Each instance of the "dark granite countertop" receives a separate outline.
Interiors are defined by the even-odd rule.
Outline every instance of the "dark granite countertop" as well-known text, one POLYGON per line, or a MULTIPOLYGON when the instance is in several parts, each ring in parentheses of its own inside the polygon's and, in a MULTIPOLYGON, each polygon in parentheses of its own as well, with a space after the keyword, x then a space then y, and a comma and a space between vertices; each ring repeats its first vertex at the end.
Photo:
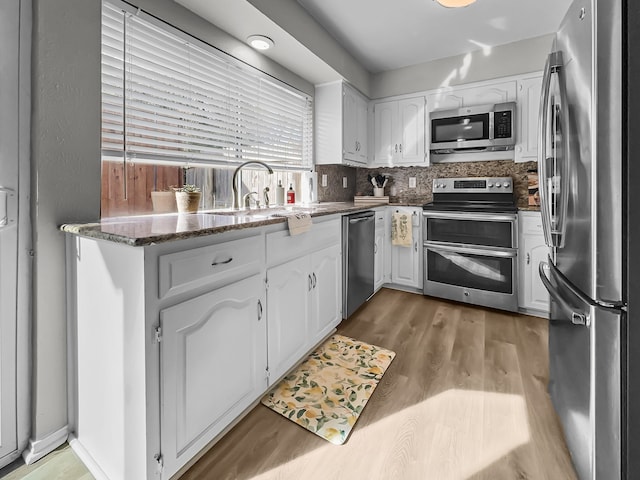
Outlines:
POLYGON ((353 202, 324 202, 319 204, 244 211, 218 210, 204 211, 192 214, 165 214, 107 218, 95 223, 73 224, 62 224, 59 229, 67 233, 125 244, 132 246, 143 246, 195 237, 221 233, 233 230, 256 227, 286 222, 286 215, 301 212, 309 213, 313 217, 354 212, 385 205, 356 206, 353 202))

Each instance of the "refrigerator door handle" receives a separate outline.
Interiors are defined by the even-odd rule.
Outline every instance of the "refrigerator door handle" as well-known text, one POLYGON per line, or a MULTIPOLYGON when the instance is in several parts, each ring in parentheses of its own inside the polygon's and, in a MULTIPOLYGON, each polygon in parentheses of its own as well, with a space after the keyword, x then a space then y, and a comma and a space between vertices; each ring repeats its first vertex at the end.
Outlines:
POLYGON ((545 66, 540 103, 540 109, 538 129, 539 136, 538 157, 539 190, 544 235, 546 244, 550 247, 562 248, 564 244, 564 237, 568 196, 568 164, 570 155, 567 134, 569 128, 568 105, 566 92, 563 56, 561 51, 549 53, 545 66), (557 76, 557 92, 551 96, 552 75, 557 76))
POLYGON ((572 294, 582 302, 590 306, 615 313, 620 313, 621 310, 626 310, 626 305, 624 302, 620 302, 604 300, 595 300, 589 297, 571 282, 555 265, 549 257, 547 264, 541 263, 539 267, 540 278, 547 289, 551 293, 549 286, 553 289, 551 282, 544 272, 543 267, 548 267, 552 273, 554 278, 556 278, 561 282, 563 287, 567 288, 572 294))
POLYGON ((540 262, 539 267, 539 274, 542 282, 546 289, 563 311, 567 313, 570 319, 572 324, 589 327, 590 325, 590 318, 589 314, 580 312, 572 306, 559 294, 549 278, 547 276, 544 269, 549 267, 548 263, 540 262))

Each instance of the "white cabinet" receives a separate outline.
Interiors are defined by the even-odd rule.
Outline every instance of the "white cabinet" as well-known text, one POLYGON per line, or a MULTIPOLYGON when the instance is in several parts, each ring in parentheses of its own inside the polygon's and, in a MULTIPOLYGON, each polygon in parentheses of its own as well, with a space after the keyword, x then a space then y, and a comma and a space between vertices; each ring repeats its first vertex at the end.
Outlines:
POLYGON ((269 344, 268 359, 270 374, 276 380, 296 363, 309 347, 311 315, 311 294, 312 284, 309 257, 303 256, 269 269, 267 273, 268 288, 267 295, 267 308, 269 321, 268 340, 269 344))
POLYGON ((519 305, 521 309, 547 316, 549 309, 549 296, 539 276, 539 264, 547 261, 549 250, 545 243, 542 228, 541 216, 539 212, 519 212, 520 237, 519 246, 519 305))
POLYGON ((537 161, 538 137, 538 125, 540 98, 542 83, 542 77, 539 73, 538 75, 523 78, 517 82, 518 124, 517 128, 518 134, 517 144, 515 148, 515 162, 537 161))
POLYGON ((429 112, 436 110, 446 110, 478 105, 509 102, 516 101, 516 80, 469 87, 456 87, 432 93, 427 96, 427 108, 429 112))
POLYGON ((331 332, 342 320, 342 267, 341 244, 336 244, 330 247, 314 252, 311 256, 312 288, 311 315, 311 343, 316 344, 331 332))
POLYGON ((267 299, 269 348, 268 355, 270 376, 273 382, 283 375, 300 360, 302 356, 332 331, 342 320, 342 289, 341 223, 337 219, 314 225, 306 236, 292 237, 286 232, 279 232, 267 235, 268 264, 272 265, 267 271, 267 299))
POLYGON ((374 150, 373 165, 380 166, 409 165, 417 165, 424 164, 426 160, 425 153, 425 96, 416 97, 393 101, 375 103, 373 107, 374 111, 374 150))
POLYGON ((315 134, 316 164, 342 164, 360 166, 367 164, 368 100, 351 86, 342 82, 334 82, 317 86, 315 90, 315 134))
POLYGON ((405 213, 410 216, 412 227, 412 245, 409 247, 392 245, 391 260, 391 282, 394 284, 421 289, 423 284, 422 273, 422 236, 421 225, 422 209, 418 208, 394 208, 392 216, 397 213, 405 213))
POLYGON ((162 339, 160 346, 162 379, 161 410, 162 436, 161 449, 166 472, 175 472, 203 448, 233 420, 247 408, 267 387, 267 321, 264 314, 265 297, 262 275, 256 275, 162 310, 160 316, 162 339))
POLYGON ((390 236, 389 234, 387 208, 375 210, 375 230, 374 259, 374 290, 376 291, 385 283, 390 281, 390 247, 389 242, 390 236))

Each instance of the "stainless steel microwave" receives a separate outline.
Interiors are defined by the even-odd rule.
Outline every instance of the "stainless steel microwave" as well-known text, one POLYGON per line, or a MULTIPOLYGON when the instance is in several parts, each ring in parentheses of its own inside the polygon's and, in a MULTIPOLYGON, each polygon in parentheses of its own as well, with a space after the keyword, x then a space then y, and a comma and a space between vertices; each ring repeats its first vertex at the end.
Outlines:
POLYGON ((444 154, 501 151, 513 150, 515 145, 515 127, 516 105, 514 101, 505 103, 474 106, 451 110, 432 111, 430 115, 431 127, 431 137, 430 152, 436 154, 444 154))

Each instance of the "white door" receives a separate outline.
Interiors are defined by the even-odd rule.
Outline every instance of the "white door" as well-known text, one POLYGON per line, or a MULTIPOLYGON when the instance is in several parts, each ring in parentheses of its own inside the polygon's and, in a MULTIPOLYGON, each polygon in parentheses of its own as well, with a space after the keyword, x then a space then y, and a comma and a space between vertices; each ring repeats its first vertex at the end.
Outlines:
POLYGON ((519 135, 517 142, 515 162, 535 161, 537 159, 538 127, 539 107, 542 84, 542 76, 535 76, 537 77, 528 78, 518 82, 518 95, 519 125, 517 128, 519 135))
POLYGON ((392 166, 395 153, 397 150, 397 142, 395 138, 395 127, 397 120, 397 102, 384 102, 375 104, 374 109, 374 164, 381 165, 392 166))
POLYGON ((168 478, 205 446, 256 399, 267 388, 266 361, 266 319, 264 313, 264 284, 259 274, 166 309, 161 312, 162 339, 161 343, 162 393, 162 430, 161 445, 164 462, 163 478, 168 478))
POLYGON ((422 249, 420 219, 421 211, 417 209, 406 210, 412 220, 412 242, 411 246, 392 246, 392 258, 391 262, 392 266, 391 279, 392 283, 417 288, 422 288, 421 268, 422 258, 422 249))
POLYGON ((368 141, 367 137, 368 125, 367 118, 368 120, 368 104, 362 97, 358 97, 357 102, 357 142, 358 158, 365 163, 367 162, 367 149, 368 141))
POLYGON ((271 381, 275 381, 292 367, 304 354, 310 347, 310 325, 311 307, 310 302, 313 280, 311 276, 309 256, 304 256, 267 270, 268 285, 267 290, 268 348, 268 362, 271 381))
POLYGON ((525 277, 524 281, 525 289, 525 307, 539 310, 545 312, 549 310, 549 295, 541 280, 538 272, 539 264, 547 262, 549 249, 544 242, 544 236, 538 236, 524 235, 525 267, 525 277))
POLYGON ((396 164, 420 164, 425 162, 425 97, 418 97, 399 101, 398 106, 399 149, 396 164))
POLYGON ((356 94, 350 89, 344 85, 343 100, 343 147, 345 157, 352 160, 356 160, 358 156, 357 151, 357 99, 356 94))
POLYGON ((376 213, 375 243, 374 246, 374 290, 377 291, 384 283, 384 265, 385 257, 384 253, 385 249, 385 223, 381 222, 379 226, 378 221, 378 217, 385 214, 383 213, 376 213))
POLYGON ((313 253, 311 257, 313 293, 313 299, 312 304, 313 312, 312 316, 314 328, 313 335, 313 343, 318 342, 340 323, 342 316, 342 269, 341 246, 338 244, 313 253))
POLYGON ((16 412, 16 337, 17 309, 16 298, 18 242, 17 219, 18 162, 19 154, 18 148, 19 130, 18 126, 19 110, 18 98, 19 84, 19 0, 0 1, 0 92, 0 467, 10 460, 2 460, 17 449, 16 412))

